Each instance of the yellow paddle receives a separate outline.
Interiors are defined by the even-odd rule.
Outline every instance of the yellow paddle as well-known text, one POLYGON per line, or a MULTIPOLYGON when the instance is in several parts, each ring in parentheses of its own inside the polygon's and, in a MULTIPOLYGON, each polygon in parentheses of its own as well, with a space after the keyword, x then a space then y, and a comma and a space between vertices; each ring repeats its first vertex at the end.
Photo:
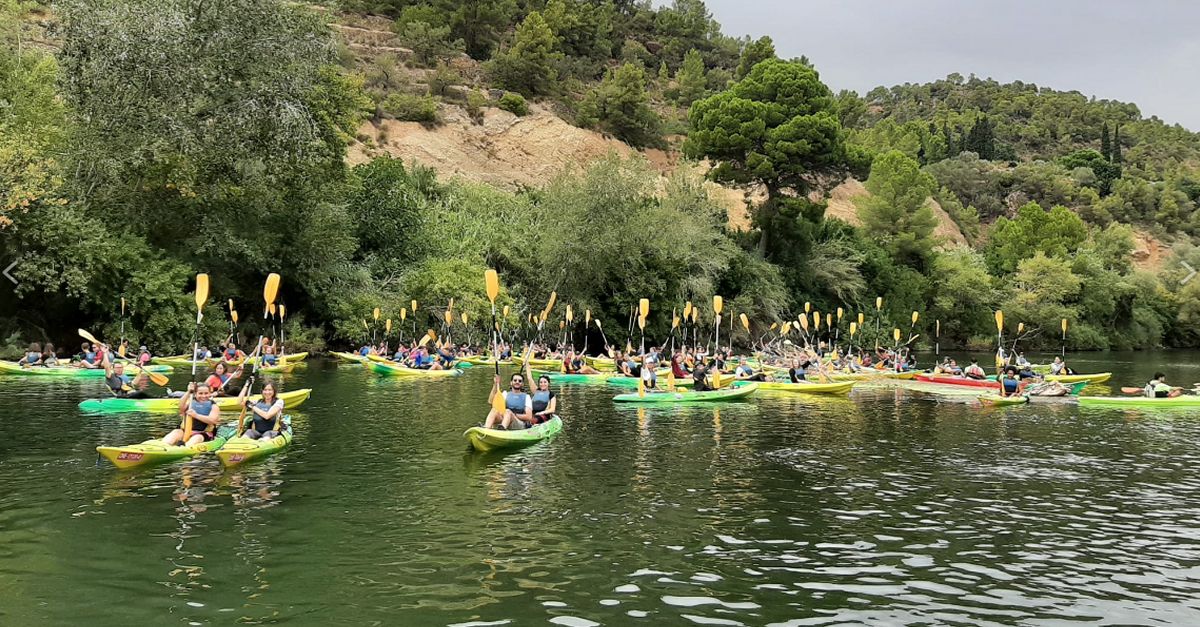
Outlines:
MULTIPOLYGON (((496 316, 495 302, 500 290, 498 275, 494 269, 486 269, 485 274, 485 281, 486 293, 491 305, 493 333, 493 345, 494 367, 495 376, 499 378, 499 367, 498 363, 500 354, 496 316)), ((493 396, 491 409, 501 414, 505 408, 504 396, 499 392, 499 384, 497 384, 497 393, 493 396)))
MULTIPOLYGON (((203 316, 203 308, 208 298, 209 290, 209 277, 205 272, 196 275, 195 301, 197 309, 196 338, 194 344, 192 364, 192 382, 194 387, 196 381, 197 357, 200 326, 203 316)), ((190 438, 192 429, 192 418, 185 413, 183 444, 190 438)))
MULTIPOLYGON (((265 312, 270 312, 275 303, 278 294, 281 278, 278 273, 270 273, 265 281, 263 295, 265 306, 265 312)), ((243 390, 243 406, 238 419, 237 435, 242 435, 244 426, 244 421, 247 409, 244 399, 248 398, 252 390, 255 378, 261 359, 253 359, 253 355, 248 358, 253 364, 252 374, 243 390)), ((261 333, 253 354, 261 355, 264 337, 261 333)), ((265 313, 264 318, 268 317, 265 313)))
MULTIPOLYGON (((160 373, 151 372, 146 370, 134 360, 130 360, 130 364, 137 368, 146 375, 154 383, 159 386, 164 386, 169 383, 169 379, 160 373)), ((78 334, 84 339, 96 345, 102 345, 102 343, 91 334, 85 330, 79 328, 78 334)), ((123 353, 121 356, 124 357, 123 353)))

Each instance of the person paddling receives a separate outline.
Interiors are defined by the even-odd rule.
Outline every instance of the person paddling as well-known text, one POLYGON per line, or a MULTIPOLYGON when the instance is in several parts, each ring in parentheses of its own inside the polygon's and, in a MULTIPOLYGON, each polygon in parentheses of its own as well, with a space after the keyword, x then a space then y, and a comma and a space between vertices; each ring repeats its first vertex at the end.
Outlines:
POLYGON ((1157 371, 1154 376, 1147 384, 1144 389, 1145 396, 1151 398, 1167 398, 1177 396, 1182 393, 1182 389, 1173 388, 1166 383, 1166 374, 1157 371))
POLYGON ((214 368, 214 372, 207 378, 205 382, 213 396, 217 396, 221 395, 229 381, 240 377, 243 371, 240 366, 233 374, 227 374, 227 366, 225 362, 218 362, 214 368))
POLYGON ((1018 373, 1016 367, 1009 366, 1004 369, 1003 375, 1000 381, 1001 385, 1001 396, 1012 396, 1017 394, 1020 388, 1020 382, 1017 377, 1018 373))
POLYGON ((241 437, 254 440, 261 439, 273 439, 288 428, 282 421, 282 415, 285 405, 283 400, 278 398, 277 392, 273 383, 267 382, 263 387, 259 401, 252 402, 246 397, 250 386, 244 386, 241 395, 241 401, 252 413, 252 419, 249 426, 241 437))
POLYGON ((36 342, 30 344, 26 352, 16 364, 23 366, 42 366, 42 356, 43 354, 41 345, 36 342))
POLYGON ((972 359, 970 364, 966 369, 962 371, 963 376, 970 379, 977 380, 982 380, 986 379, 986 374, 982 367, 978 364, 977 359, 972 359))
POLYGON ((737 366, 734 373, 735 379, 749 381, 764 381, 766 377, 761 373, 756 373, 746 362, 745 357, 739 357, 737 366))
POLYGON ((112 363, 107 350, 103 354, 103 366, 105 370, 105 383, 116 398, 139 399, 150 398, 144 388, 147 380, 144 371, 139 371, 138 375, 132 379, 125 373, 123 362, 112 363))
MULTIPOLYGON (((551 419, 557 411, 557 399, 550 387, 551 381, 547 375, 541 375, 537 380, 536 388, 530 398, 532 415, 529 426, 541 424, 551 419)), ((532 371, 527 359, 524 365, 526 378, 532 379, 532 371)))
POLYGON ((192 446, 215 439, 217 426, 220 422, 220 409, 212 398, 213 392, 205 382, 198 384, 189 384, 188 390, 180 400, 179 412, 184 421, 179 428, 174 429, 161 440, 166 444, 171 445, 181 444, 188 446, 192 446), (188 436, 184 433, 188 417, 192 418, 192 431, 188 436))
POLYGON ((800 358, 792 358, 791 365, 788 370, 789 379, 791 383, 806 383, 807 369, 810 367, 811 363, 807 358, 802 361, 800 358))
POLYGON ((524 428, 527 423, 532 423, 532 399, 524 390, 524 376, 520 373, 514 373, 510 379, 510 389, 504 392, 499 389, 499 375, 495 375, 492 389, 489 395, 489 405, 493 400, 496 394, 501 394, 504 400, 505 409, 501 414, 494 409, 489 411, 483 426, 486 429, 495 428, 498 424, 504 428, 524 428))
POLYGON ((699 392, 710 391, 714 389, 709 384, 707 378, 710 367, 703 362, 698 362, 692 372, 693 384, 693 390, 699 392))

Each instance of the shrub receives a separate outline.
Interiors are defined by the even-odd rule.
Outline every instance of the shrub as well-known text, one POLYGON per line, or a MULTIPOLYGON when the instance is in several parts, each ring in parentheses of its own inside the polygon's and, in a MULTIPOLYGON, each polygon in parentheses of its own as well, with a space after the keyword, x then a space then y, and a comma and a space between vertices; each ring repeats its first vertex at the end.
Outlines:
POLYGON ((518 116, 523 116, 529 114, 529 108, 526 99, 521 95, 515 92, 507 92, 499 101, 498 106, 502 109, 510 112, 518 116))
POLYGON ((432 97, 398 93, 390 93, 380 105, 385 114, 398 120, 432 123, 437 121, 437 102, 432 97))
POLYGON ((483 116, 483 108, 489 103, 487 98, 479 89, 474 89, 467 93, 466 109, 472 120, 477 124, 482 122, 483 116))

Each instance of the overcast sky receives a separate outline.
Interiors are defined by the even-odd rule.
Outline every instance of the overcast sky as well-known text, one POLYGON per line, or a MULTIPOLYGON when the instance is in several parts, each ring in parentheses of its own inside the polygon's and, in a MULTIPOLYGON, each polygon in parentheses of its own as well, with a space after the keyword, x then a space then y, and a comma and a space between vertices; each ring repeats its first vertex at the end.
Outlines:
POLYGON ((771 35, 781 58, 808 55, 832 90, 851 89, 863 94, 875 86, 927 82, 954 72, 1007 82, 1020 80, 1060 90, 1076 90, 1091 96, 1135 103, 1146 117, 1155 116, 1200 132, 1200 0, 1010 0, 1003 2, 979 2, 972 0, 705 0, 727 35, 771 35))

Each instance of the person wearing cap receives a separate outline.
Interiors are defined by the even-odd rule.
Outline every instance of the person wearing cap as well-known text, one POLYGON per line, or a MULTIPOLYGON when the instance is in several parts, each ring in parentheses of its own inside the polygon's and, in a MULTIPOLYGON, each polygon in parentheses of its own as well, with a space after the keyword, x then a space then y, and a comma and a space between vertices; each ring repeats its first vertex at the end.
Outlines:
POLYGON ((138 363, 144 367, 150 363, 152 357, 150 352, 147 346, 143 345, 139 346, 138 363))

